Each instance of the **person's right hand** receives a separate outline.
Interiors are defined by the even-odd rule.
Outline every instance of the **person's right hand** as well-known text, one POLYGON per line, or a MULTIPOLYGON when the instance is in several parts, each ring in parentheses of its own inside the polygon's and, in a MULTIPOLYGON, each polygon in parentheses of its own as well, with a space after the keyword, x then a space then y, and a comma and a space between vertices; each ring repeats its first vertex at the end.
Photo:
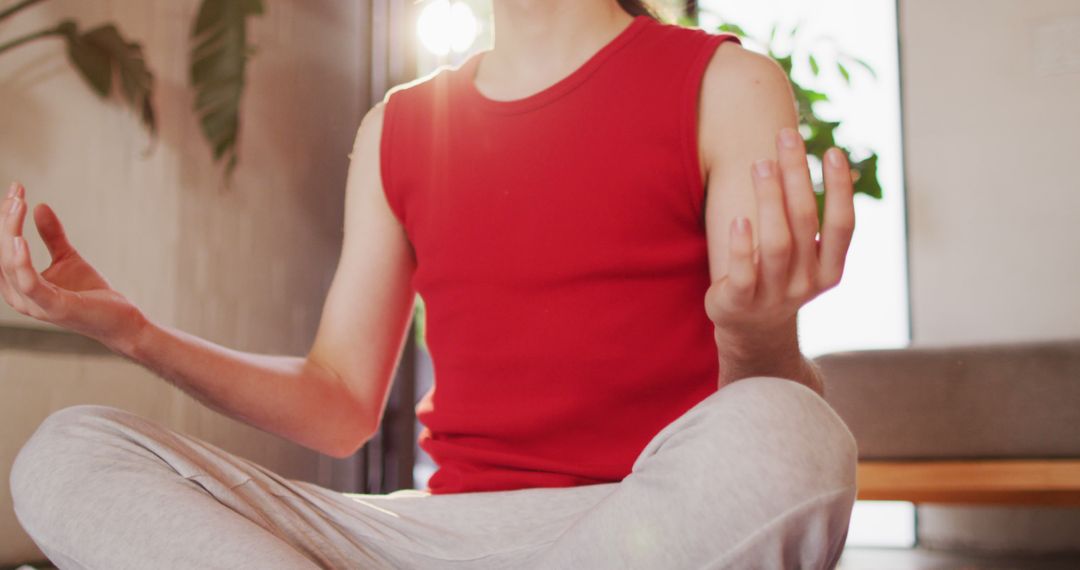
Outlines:
POLYGON ((52 264, 39 274, 33 266, 28 246, 22 235, 22 226, 26 213, 25 188, 14 182, 0 208, 0 293, 6 303, 20 313, 79 333, 99 341, 117 351, 132 341, 145 322, 141 312, 122 295, 111 287, 104 277, 79 255, 69 242, 58 218, 50 207, 42 203, 34 209, 34 221, 39 234, 50 252, 52 264))

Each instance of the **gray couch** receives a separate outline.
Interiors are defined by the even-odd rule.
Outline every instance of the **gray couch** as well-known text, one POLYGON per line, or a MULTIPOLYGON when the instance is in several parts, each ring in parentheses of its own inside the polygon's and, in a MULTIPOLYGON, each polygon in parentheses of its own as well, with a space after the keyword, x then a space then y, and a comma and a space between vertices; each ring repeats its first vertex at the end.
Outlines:
POLYGON ((1080 552, 1080 477, 1080 340, 858 351, 829 354, 816 359, 826 376, 826 397, 855 434, 860 454, 860 497, 907 500, 918 503, 918 543, 929 548, 970 552, 1020 553, 1080 552))

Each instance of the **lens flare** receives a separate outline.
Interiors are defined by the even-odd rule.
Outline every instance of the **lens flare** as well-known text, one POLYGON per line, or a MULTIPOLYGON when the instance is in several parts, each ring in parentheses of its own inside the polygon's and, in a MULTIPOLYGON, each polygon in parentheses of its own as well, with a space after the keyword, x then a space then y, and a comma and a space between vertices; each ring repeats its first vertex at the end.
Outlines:
POLYGON ((476 39, 479 29, 479 24, 472 10, 466 3, 459 1, 451 2, 447 0, 434 0, 422 9, 418 21, 417 30, 422 45, 431 53, 440 56, 445 56, 452 50, 458 53, 466 51, 476 39))

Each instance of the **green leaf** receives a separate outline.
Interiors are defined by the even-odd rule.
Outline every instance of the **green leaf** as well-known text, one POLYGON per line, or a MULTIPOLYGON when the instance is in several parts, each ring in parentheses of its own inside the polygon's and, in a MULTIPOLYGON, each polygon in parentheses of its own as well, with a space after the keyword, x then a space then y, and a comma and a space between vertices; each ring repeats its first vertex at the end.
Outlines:
POLYGON ((783 57, 776 57, 774 58, 776 61, 790 78, 791 73, 793 64, 791 56, 787 56, 783 57))
MULTIPOLYGON (((851 164, 854 179, 853 194, 863 194, 875 199, 882 199, 882 191, 877 174, 877 157, 876 153, 863 160, 851 164)), ((819 225, 823 223, 825 204, 824 188, 819 183, 815 188, 815 198, 817 205, 819 225)), ((848 150, 844 150, 845 154, 849 154, 848 150)))
POLYGON ((814 195, 817 207, 817 210, 819 227, 822 227, 824 222, 824 212, 825 204, 824 200, 825 196, 823 191, 816 190, 814 195))
MULTIPOLYGON (((797 107, 800 130, 804 135, 807 155, 822 160, 829 149, 838 146, 836 142, 836 132, 841 122, 822 120, 814 109, 816 103, 826 102, 830 99, 827 93, 804 87, 792 78, 793 60, 806 61, 815 77, 820 75, 820 63, 813 53, 796 46, 781 57, 772 47, 780 25, 774 23, 767 44, 768 53, 785 72, 789 80, 797 107)), ((877 154, 872 154, 865 159, 851 164, 855 192, 879 199, 883 195, 877 172, 877 154)), ((875 78, 877 73, 864 61, 846 54, 838 54, 837 70, 847 84, 851 83, 850 69, 844 62, 858 64, 875 78)), ((815 186, 815 198, 820 222, 824 214, 824 187, 818 182, 815 186)), ((793 38, 800 28, 801 21, 791 30, 790 34, 793 38)), ((737 30, 737 25, 728 23, 722 29, 737 30)), ((849 155, 848 150, 840 149, 849 155)))
POLYGON ((152 104, 153 86, 153 76, 146 63, 140 43, 126 42, 114 24, 104 24, 81 34, 74 21, 64 21, 58 28, 65 41, 69 58, 76 69, 100 97, 108 97, 112 91, 114 75, 119 78, 119 89, 125 101, 139 113, 140 120, 152 133, 156 133, 156 120, 152 104))
POLYGON ((807 153, 822 159, 827 150, 836 145, 835 135, 835 131, 839 126, 840 122, 832 122, 822 121, 814 117, 806 123, 810 130, 810 134, 806 139, 806 145, 807 153))
POLYGON ((851 85, 851 78, 850 73, 846 66, 839 62, 837 62, 837 69, 840 74, 843 78, 846 84, 851 85))
POLYGON ((878 179, 877 170, 878 156, 876 153, 863 160, 852 164, 852 170, 856 172, 857 176, 854 185, 854 189, 855 193, 861 193, 877 199, 882 199, 882 189, 878 179))
POLYGON ((862 59, 855 57, 848 56, 850 60, 854 62, 863 68, 876 80, 878 76, 874 69, 869 63, 862 59))
POLYGON ((824 102, 829 101, 829 97, 826 93, 808 89, 803 89, 802 91, 808 99, 810 103, 824 102))
POLYGON ((723 23, 718 27, 718 31, 721 32, 732 33, 739 36, 744 37, 750 37, 740 25, 729 23, 723 23))
POLYGON ((190 80, 196 91, 194 107, 199 118, 203 134, 211 146, 215 160, 224 160, 226 174, 230 176, 237 163, 237 145, 240 127, 240 105, 244 90, 246 66, 252 49, 247 42, 247 18, 264 13, 263 1, 259 0, 203 0, 191 32, 192 44, 189 70, 190 80))
POLYGON ((794 96, 797 104, 801 122, 811 124, 817 120, 813 108, 814 103, 821 102, 825 102, 829 100, 828 95, 824 93, 804 88, 797 82, 790 80, 790 71, 789 78, 794 96))

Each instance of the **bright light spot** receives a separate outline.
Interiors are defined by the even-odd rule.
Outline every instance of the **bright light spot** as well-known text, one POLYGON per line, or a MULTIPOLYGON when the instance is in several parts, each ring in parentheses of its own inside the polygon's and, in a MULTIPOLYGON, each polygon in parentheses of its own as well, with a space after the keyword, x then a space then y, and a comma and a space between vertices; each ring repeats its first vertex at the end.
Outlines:
POLYGON ((478 34, 478 22, 470 7, 462 1, 432 0, 421 12, 418 22, 418 34, 422 44, 431 53, 441 56, 448 54, 450 50, 460 53, 466 51, 474 42, 478 34))
POLYGON ((915 545, 915 509, 913 504, 905 502, 885 501, 857 501, 852 514, 846 546, 893 547, 909 548, 915 545))

